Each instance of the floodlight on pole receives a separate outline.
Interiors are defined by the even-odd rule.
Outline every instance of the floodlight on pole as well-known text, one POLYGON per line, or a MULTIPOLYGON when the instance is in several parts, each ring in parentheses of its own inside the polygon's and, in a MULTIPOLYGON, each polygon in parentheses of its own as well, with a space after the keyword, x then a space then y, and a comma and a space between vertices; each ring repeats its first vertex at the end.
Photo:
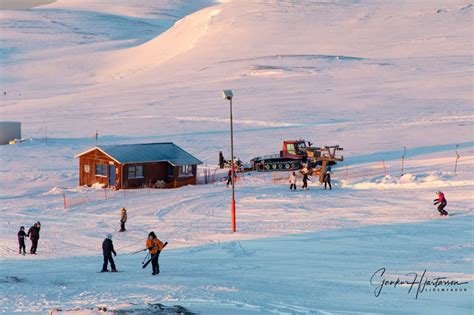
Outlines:
POLYGON ((232 104, 233 94, 232 90, 223 90, 222 95, 223 93, 223 98, 229 100, 230 104, 230 124, 231 146, 231 172, 232 194, 231 207, 232 223, 232 231, 236 233, 236 221, 235 198, 235 167, 234 163, 233 142, 233 121, 232 104))

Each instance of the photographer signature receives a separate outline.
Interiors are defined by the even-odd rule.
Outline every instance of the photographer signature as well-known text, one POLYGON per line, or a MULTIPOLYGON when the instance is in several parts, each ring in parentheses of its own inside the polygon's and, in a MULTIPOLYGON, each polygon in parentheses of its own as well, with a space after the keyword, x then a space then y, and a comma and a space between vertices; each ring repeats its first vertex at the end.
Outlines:
POLYGON ((408 286, 408 294, 409 294, 416 289, 415 299, 418 299, 419 294, 422 293, 430 287, 436 288, 445 286, 450 287, 456 287, 468 284, 468 282, 460 282, 455 280, 451 280, 446 277, 437 277, 430 279, 426 276, 426 268, 420 276, 417 272, 411 272, 406 274, 406 279, 401 280, 398 276, 396 280, 387 280, 384 276, 386 272, 386 268, 380 268, 373 274, 370 280, 371 285, 375 286, 374 293, 377 298, 380 295, 384 287, 388 286, 395 288, 398 286, 408 286))

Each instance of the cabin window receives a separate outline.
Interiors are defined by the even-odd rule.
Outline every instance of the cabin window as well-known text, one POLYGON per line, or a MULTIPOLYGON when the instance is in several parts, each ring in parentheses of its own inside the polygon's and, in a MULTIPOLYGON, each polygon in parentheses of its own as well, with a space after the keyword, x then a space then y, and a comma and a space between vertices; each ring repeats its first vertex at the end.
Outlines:
POLYGON ((296 155, 296 152, 295 145, 292 143, 288 144, 286 144, 287 152, 290 154, 296 155))
POLYGON ((141 178, 143 178, 143 165, 130 165, 128 168, 128 179, 141 178))
POLYGON ((193 166, 191 165, 184 165, 179 167, 179 177, 186 177, 193 176, 193 166))
POLYGON ((107 165, 105 164, 96 164, 95 166, 96 170, 95 172, 96 176, 102 176, 106 177, 107 175, 107 165))

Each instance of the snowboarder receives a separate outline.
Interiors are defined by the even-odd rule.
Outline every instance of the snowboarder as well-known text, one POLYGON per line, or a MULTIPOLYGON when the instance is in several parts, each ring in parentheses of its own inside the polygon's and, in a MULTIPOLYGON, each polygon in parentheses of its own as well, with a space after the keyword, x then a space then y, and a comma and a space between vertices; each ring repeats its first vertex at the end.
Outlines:
POLYGON ((293 173, 291 174, 289 179, 290 185, 290 191, 292 190, 296 190, 296 183, 297 177, 296 179, 296 174, 295 172, 291 172, 293 173))
POLYGON ((157 275, 160 273, 158 260, 160 252, 163 249, 164 245, 157 237, 155 233, 151 231, 148 236, 148 238, 146 242, 146 247, 149 251, 151 256, 152 270, 152 275, 157 275))
POLYGON ((447 200, 446 200, 443 192, 439 191, 435 194, 438 196, 435 200, 434 198, 434 205, 435 205, 439 204, 438 208, 438 212, 439 210, 441 216, 447 216, 448 214, 449 213, 445 210, 444 209, 447 204, 447 200))
POLYGON ((114 249, 113 243, 112 240, 112 234, 108 234, 102 245, 103 253, 103 266, 101 272, 108 272, 109 270, 107 269, 108 265, 108 262, 110 262, 112 272, 117 272, 115 264, 112 256, 112 252, 113 253, 115 257, 117 255, 114 249))
POLYGON ((18 236, 19 248, 19 254, 21 254, 25 255, 26 254, 25 249, 26 248, 25 243, 25 238, 27 235, 25 232, 25 227, 23 226, 21 226, 19 231, 17 235, 18 236), (22 252, 23 249, 23 253, 22 252))
POLYGON ((332 190, 331 181, 331 176, 329 171, 327 171, 324 178, 324 187, 325 191, 327 189, 327 185, 329 185, 329 189, 332 190))
POLYGON ((27 236, 28 238, 29 236, 32 244, 30 250, 30 254, 32 254, 36 255, 36 252, 40 236, 39 232, 40 234, 41 225, 39 221, 32 225, 28 231, 27 236))
POLYGON ((121 225, 121 228, 119 232, 125 232, 126 230, 125 228, 125 224, 127 220, 127 211, 123 206, 121 209, 121 217, 120 221, 121 225))
POLYGON ((225 161, 222 151, 219 151, 219 165, 220 169, 223 169, 225 164, 225 161))
POLYGON ((309 178, 308 173, 309 175, 309 171, 307 167, 305 165, 301 171, 301 172, 303 176, 302 182, 303 181, 302 189, 306 190, 308 189, 307 187, 309 178))

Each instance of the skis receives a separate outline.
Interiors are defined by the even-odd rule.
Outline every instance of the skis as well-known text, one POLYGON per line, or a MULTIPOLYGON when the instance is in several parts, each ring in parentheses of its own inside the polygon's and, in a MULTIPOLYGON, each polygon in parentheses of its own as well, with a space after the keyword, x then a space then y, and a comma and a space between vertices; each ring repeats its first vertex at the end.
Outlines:
MULTIPOLYGON (((148 265, 152 260, 154 258, 160 254, 161 250, 159 251, 155 254, 152 255, 150 259, 145 262, 142 267, 143 269, 147 267, 148 265)), ((165 242, 163 245, 162 251, 165 248, 168 243, 169 242, 165 242)))

